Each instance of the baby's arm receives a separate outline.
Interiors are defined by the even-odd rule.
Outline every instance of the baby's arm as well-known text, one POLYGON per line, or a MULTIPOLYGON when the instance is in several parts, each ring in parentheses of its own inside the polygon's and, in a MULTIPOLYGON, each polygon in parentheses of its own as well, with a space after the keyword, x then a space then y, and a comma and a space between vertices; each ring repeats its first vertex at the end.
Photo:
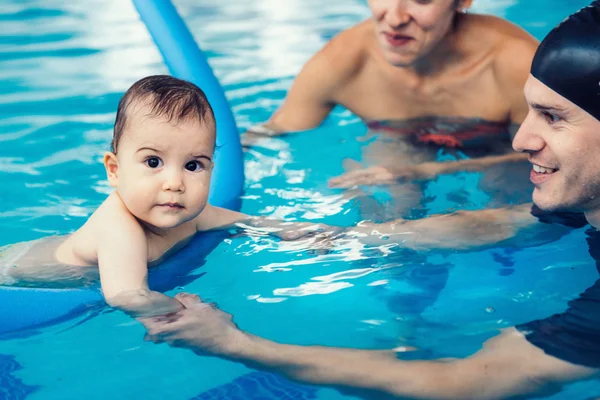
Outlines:
POLYGON ((317 233, 329 236, 336 233, 340 232, 343 228, 334 227, 323 224, 307 222, 288 222, 269 218, 262 216, 250 216, 246 214, 218 207, 207 205, 205 209, 197 219, 197 227, 198 231, 206 231, 220 229, 242 229, 255 228, 262 231, 285 240, 293 240, 317 233))
POLYGON ((121 310, 134 317, 146 317, 166 314, 179 311, 183 309, 182 305, 176 300, 158 292, 150 291, 147 282, 147 270, 148 248, 147 240, 144 230, 131 215, 125 215, 116 220, 109 218, 104 219, 104 233, 98 236, 97 251, 100 276, 102 289, 106 302, 110 305, 121 310))
POLYGON ((236 224, 250 218, 247 214, 219 207, 217 207, 207 204, 205 208, 202 212, 196 219, 196 227, 198 231, 207 231, 214 230, 235 228, 236 224))

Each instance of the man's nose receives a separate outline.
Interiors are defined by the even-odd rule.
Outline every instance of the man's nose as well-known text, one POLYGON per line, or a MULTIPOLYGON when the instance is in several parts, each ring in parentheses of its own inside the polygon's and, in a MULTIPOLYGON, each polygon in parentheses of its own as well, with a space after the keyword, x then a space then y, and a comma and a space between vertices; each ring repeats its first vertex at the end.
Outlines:
POLYGON ((535 153, 541 151, 545 146, 545 142, 541 136, 537 133, 536 125, 533 117, 530 112, 519 128, 513 140, 512 145, 513 149, 518 152, 531 153, 535 153))

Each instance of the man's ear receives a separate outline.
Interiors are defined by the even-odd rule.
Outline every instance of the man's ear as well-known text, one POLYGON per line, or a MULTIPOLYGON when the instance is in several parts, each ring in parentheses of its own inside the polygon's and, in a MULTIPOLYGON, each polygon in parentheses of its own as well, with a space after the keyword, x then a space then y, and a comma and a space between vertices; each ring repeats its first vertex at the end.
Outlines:
POLYGON ((110 152, 106 152, 103 157, 103 161, 106 171, 108 180, 110 185, 115 188, 118 186, 118 162, 116 154, 110 152))
POLYGON ((472 6, 473 0, 462 0, 460 6, 460 10, 464 10, 465 11, 469 9, 472 6))

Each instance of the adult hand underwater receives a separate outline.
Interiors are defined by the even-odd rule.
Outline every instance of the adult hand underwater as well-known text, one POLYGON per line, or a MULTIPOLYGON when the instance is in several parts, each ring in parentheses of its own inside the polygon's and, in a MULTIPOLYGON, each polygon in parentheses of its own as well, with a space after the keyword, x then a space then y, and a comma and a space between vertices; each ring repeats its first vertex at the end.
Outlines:
POLYGON ((360 185, 386 185, 403 182, 425 180, 432 179, 439 175, 445 174, 449 174, 461 171, 478 171, 484 168, 492 166, 502 162, 522 162, 523 156, 518 153, 512 153, 494 157, 472 158, 449 162, 425 162, 415 165, 411 165, 398 167, 390 166, 375 166, 367 168, 350 171, 338 177, 332 178, 329 182, 330 187, 337 188, 350 188, 360 185))
POLYGON ((466 14, 473 0, 368 0, 373 17, 341 33, 310 59, 296 78, 283 104, 266 123, 250 128, 243 139, 244 145, 252 145, 265 136, 276 136, 285 132, 304 130, 318 126, 336 105, 342 105, 364 120, 370 129, 392 138, 395 144, 371 144, 366 150, 363 162, 387 171, 383 177, 367 172, 351 173, 329 182, 335 187, 348 187, 358 184, 386 183, 391 178, 411 178, 410 167, 425 162, 433 162, 440 147, 459 151, 474 157, 489 155, 484 162, 473 161, 468 165, 451 162, 437 163, 436 168, 430 168, 428 177, 463 169, 476 170, 507 161, 502 155, 510 151, 510 142, 515 126, 522 122, 527 112, 522 91, 538 42, 522 29, 504 20, 491 16, 466 14))
MULTIPOLYGON (((191 349, 200 354, 212 354, 243 363, 254 368, 271 369, 299 381, 330 386, 357 395, 369 396, 380 394, 394 397, 428 399, 453 399, 462 398, 495 399, 529 395, 548 394, 571 382, 598 377, 600 369, 600 279, 578 298, 569 302, 569 308, 563 313, 507 329, 485 343, 482 350, 464 359, 429 361, 401 361, 391 352, 277 344, 241 331, 233 323, 230 316, 203 303, 196 296, 178 295, 186 309, 161 320, 144 320, 151 340, 191 349)), ((524 207, 457 214, 436 222, 450 235, 454 231, 460 236, 469 224, 454 224, 456 220, 466 220, 476 226, 491 222, 507 225, 505 233, 478 239, 475 245, 502 240, 515 235, 521 230, 541 228, 550 222, 582 227, 590 223, 588 243, 592 257, 600 262, 600 173, 594 161, 600 157, 600 41, 600 1, 596 0, 589 6, 572 15, 550 32, 537 51, 525 90, 529 112, 514 140, 514 149, 526 154, 533 165, 530 177, 535 186, 533 197, 536 207, 528 211, 524 207)))

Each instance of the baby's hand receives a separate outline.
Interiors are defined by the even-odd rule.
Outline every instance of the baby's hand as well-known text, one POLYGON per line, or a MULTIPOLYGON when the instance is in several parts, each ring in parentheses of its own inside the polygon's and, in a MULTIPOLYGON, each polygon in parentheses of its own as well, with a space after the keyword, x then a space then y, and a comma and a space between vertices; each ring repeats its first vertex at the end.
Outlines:
POLYGON ((324 224, 314 223, 307 223, 303 222, 301 223, 281 223, 277 230, 271 232, 271 235, 278 237, 283 240, 290 241, 310 237, 323 238, 321 239, 333 237, 342 232, 342 228, 330 226, 324 224))
POLYGON ((185 307, 177 300, 161 293, 144 289, 138 289, 119 293, 119 294, 106 298, 107 303, 113 307, 125 313, 134 318, 146 318, 160 315, 164 315, 174 313, 180 311, 185 307))
POLYGON ((277 232, 273 232, 272 235, 280 238, 287 243, 292 243, 296 246, 307 249, 316 254, 325 254, 331 251, 335 245, 335 240, 345 232, 345 228, 329 226, 324 224, 304 223, 292 223, 289 228, 283 228, 277 232))
POLYGON ((340 236, 341 233, 345 231, 345 228, 330 226, 318 223, 302 222, 285 222, 278 220, 269 219, 262 217, 254 217, 242 223, 236 224, 245 230, 245 234, 251 234, 251 232, 273 236, 287 242, 295 242, 299 246, 313 250, 330 250, 333 246, 333 240, 340 236))

